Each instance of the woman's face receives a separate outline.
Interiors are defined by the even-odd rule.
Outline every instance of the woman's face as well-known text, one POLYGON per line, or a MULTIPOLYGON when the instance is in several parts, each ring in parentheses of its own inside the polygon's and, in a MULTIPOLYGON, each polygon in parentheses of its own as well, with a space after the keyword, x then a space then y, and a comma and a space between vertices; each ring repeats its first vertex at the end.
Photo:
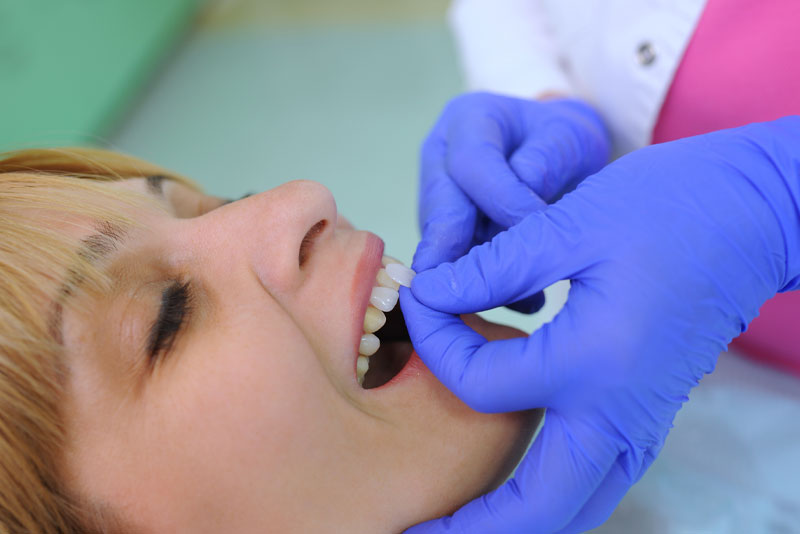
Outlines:
MULTIPOLYGON (((107 185, 145 192, 153 197, 153 207, 135 212, 138 227, 125 232, 122 243, 112 243, 108 269, 116 281, 110 294, 83 296, 85 307, 64 306, 62 332, 70 374, 65 410, 69 439, 65 461, 67 480, 79 493, 105 505, 144 532, 396 532, 422 520, 448 513, 504 478, 523 451, 537 417, 535 413, 486 415, 473 412, 445 389, 415 357, 393 381, 373 389, 363 389, 356 380, 356 360, 368 298, 381 262, 383 243, 371 233, 355 230, 338 215, 330 191, 313 182, 295 182, 228 204, 171 182, 155 183, 137 179, 107 185), (326 221, 320 232, 300 250, 304 237, 319 221, 326 221)), ((489 338, 512 337, 516 332, 471 317, 473 326, 489 338)), ((101 227, 100 235, 118 233, 101 227)))

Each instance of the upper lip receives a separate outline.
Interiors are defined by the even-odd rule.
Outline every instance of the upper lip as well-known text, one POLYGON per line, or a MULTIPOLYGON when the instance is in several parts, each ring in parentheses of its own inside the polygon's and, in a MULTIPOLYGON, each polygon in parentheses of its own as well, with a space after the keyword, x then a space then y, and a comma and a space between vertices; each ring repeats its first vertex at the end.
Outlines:
POLYGON ((363 322, 372 289, 376 284, 376 275, 381 266, 381 260, 383 255, 384 245, 383 241, 374 234, 367 232, 364 247, 357 263, 351 288, 351 308, 354 314, 353 321, 353 345, 355 352, 353 366, 358 355, 358 348, 363 331, 363 322))

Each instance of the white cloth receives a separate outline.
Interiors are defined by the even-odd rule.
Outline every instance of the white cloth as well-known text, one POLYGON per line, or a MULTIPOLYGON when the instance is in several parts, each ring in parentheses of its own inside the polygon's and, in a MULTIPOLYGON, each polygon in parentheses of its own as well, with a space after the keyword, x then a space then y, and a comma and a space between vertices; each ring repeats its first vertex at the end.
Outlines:
POLYGON ((530 98, 552 91, 581 97, 593 104, 603 117, 611 131, 615 155, 620 155, 648 144, 662 104, 678 65, 707 0, 454 0, 450 10, 450 19, 460 51, 469 90, 483 90, 530 98))

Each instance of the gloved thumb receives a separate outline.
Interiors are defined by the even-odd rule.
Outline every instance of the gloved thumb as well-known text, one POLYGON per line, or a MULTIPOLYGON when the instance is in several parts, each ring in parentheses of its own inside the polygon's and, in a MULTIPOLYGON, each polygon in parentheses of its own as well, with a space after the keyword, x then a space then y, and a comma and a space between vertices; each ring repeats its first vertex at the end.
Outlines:
POLYGON ((558 280, 570 278, 588 264, 589 247, 581 246, 573 233, 574 227, 567 212, 555 205, 542 212, 530 214, 519 224, 497 235, 489 242, 474 248, 466 255, 454 262, 441 264, 435 268, 419 273, 412 282, 411 290, 415 298, 430 308, 453 314, 477 312, 512 303, 531 296, 558 280))

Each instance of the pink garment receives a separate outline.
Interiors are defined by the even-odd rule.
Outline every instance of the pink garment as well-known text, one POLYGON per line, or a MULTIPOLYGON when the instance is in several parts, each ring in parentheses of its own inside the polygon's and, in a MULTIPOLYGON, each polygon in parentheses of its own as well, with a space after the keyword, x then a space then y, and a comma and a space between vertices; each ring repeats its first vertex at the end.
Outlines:
MULTIPOLYGON (((709 0, 703 12, 667 95, 652 135, 652 143, 658 143, 684 137, 800 113, 800 0, 709 0)), ((732 345, 756 359, 767 361, 800 375, 800 290, 778 295, 763 305, 759 315, 732 345)))

